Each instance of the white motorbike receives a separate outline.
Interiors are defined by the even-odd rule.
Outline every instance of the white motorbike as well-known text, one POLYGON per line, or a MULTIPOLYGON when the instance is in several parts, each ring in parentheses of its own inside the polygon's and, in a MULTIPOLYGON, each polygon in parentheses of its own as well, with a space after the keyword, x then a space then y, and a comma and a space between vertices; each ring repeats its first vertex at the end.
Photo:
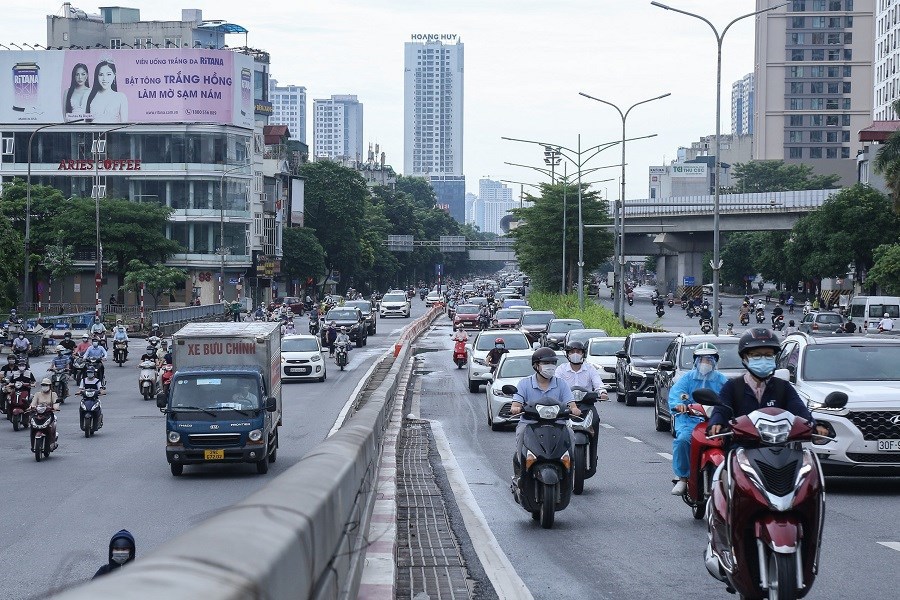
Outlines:
POLYGON ((139 380, 139 390, 145 401, 155 397, 157 395, 156 384, 156 364, 154 360, 145 359, 138 365, 140 369, 139 380))

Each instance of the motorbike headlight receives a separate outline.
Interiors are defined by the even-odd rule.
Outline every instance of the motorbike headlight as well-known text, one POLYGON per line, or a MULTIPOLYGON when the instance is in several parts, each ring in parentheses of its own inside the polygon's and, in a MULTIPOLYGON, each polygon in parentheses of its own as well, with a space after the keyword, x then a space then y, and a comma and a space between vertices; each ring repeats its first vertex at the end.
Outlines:
POLYGON ((560 408, 558 405, 537 405, 536 409, 540 418, 543 419, 553 419, 558 415, 560 408))
POLYGON ((172 444, 176 444, 180 442, 180 434, 176 431, 169 431, 167 435, 168 442, 172 444))
POLYGON ((785 420, 776 422, 764 420, 759 420, 756 424, 757 429, 763 442, 775 444, 779 444, 786 441, 791 429, 791 423, 785 420))
POLYGON ((259 442, 262 438, 262 432, 260 429, 256 429, 249 432, 248 437, 250 441, 255 442, 259 442))

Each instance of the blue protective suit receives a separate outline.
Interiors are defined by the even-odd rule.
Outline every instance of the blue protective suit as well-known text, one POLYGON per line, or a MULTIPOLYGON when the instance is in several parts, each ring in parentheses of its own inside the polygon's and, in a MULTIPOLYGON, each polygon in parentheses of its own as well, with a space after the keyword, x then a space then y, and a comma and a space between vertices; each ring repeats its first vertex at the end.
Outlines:
POLYGON ((718 393, 728 380, 726 376, 714 369, 711 373, 705 376, 698 371, 699 357, 694 360, 694 368, 679 379, 670 390, 668 401, 669 407, 674 420, 675 439, 673 441, 673 470, 675 475, 680 478, 685 478, 689 476, 690 466, 690 453, 691 433, 701 418, 675 412, 675 407, 679 404, 688 404, 693 402, 691 394, 694 390, 706 388, 718 393))

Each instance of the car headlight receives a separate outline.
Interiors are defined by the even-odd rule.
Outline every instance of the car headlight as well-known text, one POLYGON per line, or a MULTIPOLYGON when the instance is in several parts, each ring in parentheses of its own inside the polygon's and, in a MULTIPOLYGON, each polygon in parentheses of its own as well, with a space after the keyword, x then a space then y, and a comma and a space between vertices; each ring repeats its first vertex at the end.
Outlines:
POLYGON ((284 364, 287 362, 285 358, 284 357, 283 355, 281 358, 281 363, 284 364))
POLYGON ((254 430, 250 431, 248 435, 248 439, 253 442, 259 442, 262 438, 262 432, 259 428, 254 430))
POLYGON ((320 353, 316 353, 310 358, 311 362, 317 362, 322 360, 321 354, 320 353))
POLYGON ((504 393, 503 393, 502 389, 493 387, 491 389, 491 393, 495 396, 503 397, 505 398, 509 398, 512 397, 508 395, 504 393))
POLYGON ((167 435, 167 440, 168 438, 169 443, 175 444, 180 442, 180 435, 181 434, 176 431, 169 431, 167 435))

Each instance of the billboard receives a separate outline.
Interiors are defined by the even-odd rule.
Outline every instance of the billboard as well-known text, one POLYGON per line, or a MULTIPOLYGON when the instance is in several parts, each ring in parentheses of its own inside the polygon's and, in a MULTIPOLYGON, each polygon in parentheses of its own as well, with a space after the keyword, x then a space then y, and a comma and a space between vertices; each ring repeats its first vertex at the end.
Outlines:
POLYGON ((13 51, 0 53, 0 123, 33 123, 37 125, 80 120, 97 123, 214 123, 249 128, 254 127, 253 76, 253 58, 226 50, 174 49, 99 49, 83 50, 13 51))
POLYGON ((702 163, 697 163, 693 164, 672 164, 670 173, 672 178, 687 177, 707 177, 707 165, 702 163))

